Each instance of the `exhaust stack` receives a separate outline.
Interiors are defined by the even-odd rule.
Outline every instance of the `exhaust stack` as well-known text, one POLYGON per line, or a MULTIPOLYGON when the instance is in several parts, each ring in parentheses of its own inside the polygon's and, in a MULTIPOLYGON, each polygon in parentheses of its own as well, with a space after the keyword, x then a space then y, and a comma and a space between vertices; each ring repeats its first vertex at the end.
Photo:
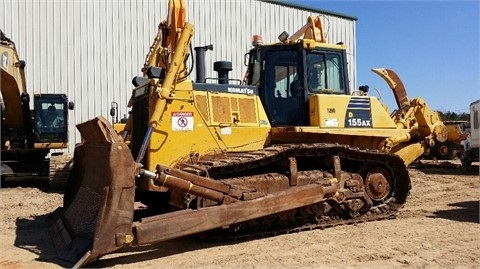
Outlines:
POLYGON ((201 83, 205 83, 206 78, 205 63, 205 52, 209 50, 213 50, 213 45, 209 45, 205 46, 197 47, 194 48, 196 55, 195 53, 196 67, 196 81, 194 82, 201 83))
POLYGON ((228 84, 228 82, 229 78, 228 73, 233 70, 232 67, 232 62, 228 61, 216 61, 218 62, 214 62, 214 71, 218 72, 218 80, 219 84, 228 84))

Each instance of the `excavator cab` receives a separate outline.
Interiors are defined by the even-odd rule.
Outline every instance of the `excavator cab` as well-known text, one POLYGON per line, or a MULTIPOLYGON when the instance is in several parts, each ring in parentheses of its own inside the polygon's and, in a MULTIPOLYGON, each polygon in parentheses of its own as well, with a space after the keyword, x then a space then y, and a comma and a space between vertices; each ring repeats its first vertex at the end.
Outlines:
POLYGON ((346 63, 346 55, 344 47, 340 45, 322 45, 311 40, 303 40, 297 43, 286 45, 280 44, 257 46, 250 51, 249 56, 247 85, 257 85, 259 94, 272 126, 310 126, 309 99, 311 95, 322 94, 347 95, 349 91, 348 77, 346 63))
POLYGON ((36 137, 34 141, 39 144, 46 143, 68 143, 68 110, 73 108, 73 102, 69 103, 66 94, 36 94, 34 97, 34 108, 36 137))

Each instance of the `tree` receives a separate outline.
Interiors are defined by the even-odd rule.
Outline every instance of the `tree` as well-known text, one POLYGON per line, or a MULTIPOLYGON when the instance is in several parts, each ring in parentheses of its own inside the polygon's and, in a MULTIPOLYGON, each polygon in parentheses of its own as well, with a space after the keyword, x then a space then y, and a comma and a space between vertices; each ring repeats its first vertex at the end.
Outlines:
POLYGON ((443 111, 438 111, 439 114, 442 121, 469 121, 470 119, 470 114, 465 112, 463 112, 459 114, 456 113, 451 111, 441 112, 443 111))

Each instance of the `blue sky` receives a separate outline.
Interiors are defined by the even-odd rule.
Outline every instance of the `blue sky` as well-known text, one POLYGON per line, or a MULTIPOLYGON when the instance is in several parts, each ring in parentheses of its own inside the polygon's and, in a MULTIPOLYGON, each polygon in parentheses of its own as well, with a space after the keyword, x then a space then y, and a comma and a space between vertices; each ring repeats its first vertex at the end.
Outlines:
POLYGON ((298 1, 290 0, 291 3, 318 8, 353 16, 358 18, 356 25, 357 47, 357 76, 358 85, 369 85, 371 95, 377 95, 375 88, 382 92, 382 100, 392 110, 396 108, 393 95, 384 81, 370 70, 375 67, 385 67, 395 70, 403 82, 410 98, 422 97, 432 109, 444 112, 451 111, 458 113, 469 112, 469 104, 480 98, 480 49, 479 45, 480 39, 480 1, 327 1, 298 1))

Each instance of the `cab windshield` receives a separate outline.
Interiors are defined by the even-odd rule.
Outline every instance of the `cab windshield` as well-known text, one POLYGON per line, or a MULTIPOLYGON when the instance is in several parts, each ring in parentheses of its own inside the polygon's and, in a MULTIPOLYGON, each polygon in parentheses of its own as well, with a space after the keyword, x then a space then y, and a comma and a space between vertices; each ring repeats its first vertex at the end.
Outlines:
POLYGON ((62 142, 66 140, 67 130, 67 122, 65 118, 65 113, 66 109, 65 104, 62 100, 55 100, 48 99, 44 100, 35 100, 35 114, 36 142, 62 142))
POLYGON ((336 53, 307 52, 306 58, 307 72, 307 89, 309 93, 323 93, 346 94, 345 84, 343 85, 342 69, 341 60, 341 55, 336 53))

